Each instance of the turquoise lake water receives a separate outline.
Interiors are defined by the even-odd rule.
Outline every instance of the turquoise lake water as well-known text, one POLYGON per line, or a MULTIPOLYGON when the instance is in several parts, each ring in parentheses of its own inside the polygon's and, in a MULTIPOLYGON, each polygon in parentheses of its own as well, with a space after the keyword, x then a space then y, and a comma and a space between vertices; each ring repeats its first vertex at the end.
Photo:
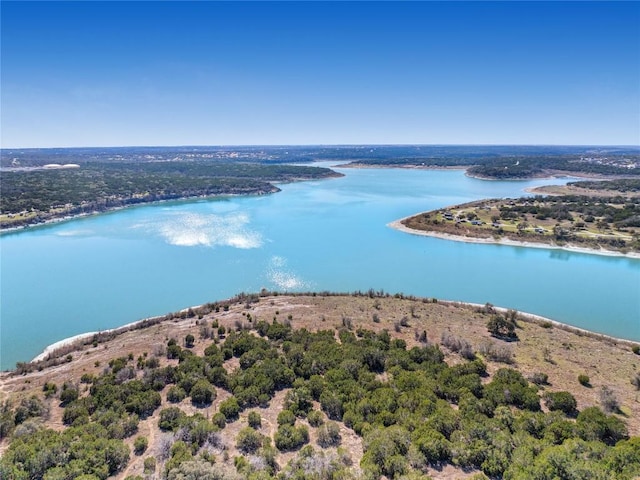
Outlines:
POLYGON ((534 313, 583 328, 640 341, 640 260, 543 249, 462 243, 407 234, 387 227, 388 222, 425 210, 482 198, 521 196, 525 187, 567 182, 563 179, 510 182, 484 181, 465 177, 464 172, 390 169, 337 169, 347 176, 336 179, 281 185, 281 193, 265 196, 177 202, 148 205, 2 235, 0 265, 0 368, 12 368, 17 361, 29 361, 47 345, 78 333, 108 329, 140 319, 231 296, 239 292, 255 292, 263 288, 281 291, 349 291, 373 289, 454 300, 493 304, 534 313))

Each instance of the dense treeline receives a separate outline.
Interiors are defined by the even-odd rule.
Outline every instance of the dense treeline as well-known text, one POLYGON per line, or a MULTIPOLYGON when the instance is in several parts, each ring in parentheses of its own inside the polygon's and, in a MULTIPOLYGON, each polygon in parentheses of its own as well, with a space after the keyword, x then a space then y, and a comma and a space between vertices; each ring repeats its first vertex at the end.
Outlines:
MULTIPOLYGON (((0 200, 0 213, 16 215, 22 212, 37 211, 37 216, 29 215, 21 223, 36 223, 58 215, 73 215, 86 212, 99 211, 122 206, 159 200, 226 194, 258 194, 279 191, 270 183, 303 179, 324 178, 337 175, 329 169, 291 165, 221 164, 198 162, 158 162, 154 163, 93 163, 77 169, 22 171, 3 171, 0 200), (55 208, 60 208, 60 212, 49 212, 55 208)), ((20 224, 20 217, 5 221, 5 226, 15 226, 20 224)))
POLYGON ((615 250, 623 252, 640 250, 640 199, 621 195, 603 197, 579 195, 539 196, 477 201, 440 210, 422 213, 403 220, 402 224, 412 229, 437 232, 457 236, 500 239, 504 237, 521 242, 533 242, 554 245, 576 244, 589 248, 615 250))
POLYGON ((598 181, 587 181, 569 182, 568 185, 593 190, 606 190, 622 192, 640 192, 640 179, 616 179, 618 180, 598 181))
POLYGON ((601 228, 612 226, 616 228, 633 227, 640 227, 640 198, 626 198, 621 196, 604 199, 578 195, 563 195, 561 196, 548 196, 522 197, 502 206, 500 210, 502 219, 517 219, 523 214, 529 214, 540 220, 551 218, 559 221, 564 220, 578 220, 582 219, 587 223, 592 223, 598 219, 601 228), (579 218, 573 218, 577 213, 579 218))
POLYGON ((584 159, 574 155, 561 156, 514 157, 494 159, 472 167, 468 169, 468 174, 476 176, 501 179, 520 178, 527 178, 539 176, 547 171, 554 171, 606 175, 640 175, 640 168, 628 168, 620 161, 630 158, 637 163, 639 159, 638 155, 615 157, 608 157, 604 159, 584 159))
MULTIPOLYGON (((625 424, 618 417, 591 406, 578 412, 575 399, 569 392, 553 392, 541 396, 550 412, 544 414, 538 389, 513 368, 501 368, 490 377, 483 359, 472 352, 454 366, 448 365, 440 348, 421 337, 419 346, 408 348, 404 340, 392 337, 387 331, 354 330, 346 317, 340 331, 293 329, 289 320, 257 321, 247 314, 246 321, 230 332, 215 321, 209 327, 217 334, 201 356, 192 352, 193 338, 168 340, 163 359, 153 356, 115 358, 101 376, 84 375, 81 384, 45 385, 44 395, 57 396, 64 406, 63 422, 68 426, 62 433, 43 428, 37 419, 47 414, 42 401, 36 397, 11 410, 6 404, 0 417, 0 432, 13 439, 0 462, 0 476, 7 479, 64 478, 102 479, 123 470, 131 453, 122 440, 136 435, 139 420, 159 411, 158 427, 166 436, 158 454, 144 459, 145 467, 165 478, 281 478, 424 478, 425 468, 451 464, 464 469, 478 469, 491 478, 519 479, 579 478, 626 479, 640 474, 640 437, 629 438, 625 424), (260 407, 268 406, 277 391, 286 391, 273 438, 261 430, 260 407), (359 477, 346 450, 341 447, 345 427, 361 437, 365 452, 359 465, 363 476, 359 477), (212 414, 188 414, 181 406, 188 401, 197 408, 208 407, 222 391, 228 392, 212 414), (233 442, 242 454, 234 459, 232 468, 224 457, 225 443, 233 442), (286 467, 276 463, 278 452, 298 452, 286 467), (236 438, 229 438, 227 425, 243 421, 236 438), (161 404, 163 394, 172 405, 161 404), (320 450, 310 445, 312 436, 320 450)), ((133 454, 144 455, 147 445, 145 437, 135 438, 133 454)))
POLYGON ((640 158, 637 152, 596 155, 592 158, 584 158, 583 154, 550 152, 541 151, 534 154, 528 149, 519 150, 515 148, 511 150, 484 151, 480 149, 465 151, 454 150, 439 154, 428 149, 424 152, 412 152, 413 156, 401 151, 395 156, 379 155, 375 156, 372 151, 369 155, 354 157, 353 163, 380 166, 422 166, 445 167, 468 167, 467 172, 471 175, 483 178, 510 179, 522 179, 545 175, 550 172, 559 171, 573 173, 608 175, 623 175, 628 176, 640 174, 640 168, 628 168, 630 163, 639 164, 640 158))

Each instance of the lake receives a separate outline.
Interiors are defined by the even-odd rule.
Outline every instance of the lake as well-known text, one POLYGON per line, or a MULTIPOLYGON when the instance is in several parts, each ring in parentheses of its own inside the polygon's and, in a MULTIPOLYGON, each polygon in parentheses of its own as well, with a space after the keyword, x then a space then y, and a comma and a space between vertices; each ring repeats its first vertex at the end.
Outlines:
POLYGON ((349 291, 374 289, 444 299, 493 304, 542 315, 572 325, 615 336, 640 340, 640 259, 574 253, 560 250, 461 243, 407 234, 387 227, 388 222, 426 210, 488 197, 522 196, 526 187, 565 183, 567 179, 520 181, 484 181, 468 177, 460 170, 355 169, 335 168, 346 176, 338 179, 284 184, 280 193, 265 196, 224 198, 153 204, 5 234, 0 237, 0 369, 12 368, 17 361, 28 361, 53 342, 83 332, 108 329, 140 319, 264 288, 281 291, 349 291))

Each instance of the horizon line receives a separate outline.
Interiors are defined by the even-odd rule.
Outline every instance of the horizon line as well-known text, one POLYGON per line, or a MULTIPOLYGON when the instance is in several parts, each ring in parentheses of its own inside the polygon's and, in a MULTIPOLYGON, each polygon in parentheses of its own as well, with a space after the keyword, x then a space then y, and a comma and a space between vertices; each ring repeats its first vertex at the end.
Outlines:
POLYGON ((565 144, 557 143, 334 143, 288 144, 186 144, 164 145, 131 145, 65 146, 27 147, 0 147, 0 151, 11 150, 43 150, 66 149, 108 149, 131 148, 232 148, 236 147, 247 148, 260 148, 265 147, 269 148, 284 147, 395 147, 491 147, 611 147, 640 149, 640 144, 591 144, 569 143, 565 144))

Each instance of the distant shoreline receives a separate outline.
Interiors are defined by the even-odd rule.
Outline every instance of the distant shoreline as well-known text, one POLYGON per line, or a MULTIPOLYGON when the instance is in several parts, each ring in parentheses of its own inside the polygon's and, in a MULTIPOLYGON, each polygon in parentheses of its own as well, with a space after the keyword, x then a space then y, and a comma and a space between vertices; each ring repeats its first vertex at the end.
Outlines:
POLYGON ((202 200, 230 197, 243 196, 257 196, 268 195, 280 192, 279 188, 274 186, 275 190, 271 191, 241 194, 232 194, 234 193, 221 194, 189 196, 167 199, 161 199, 108 207, 103 210, 97 210, 75 214, 65 214, 60 216, 56 216, 40 222, 27 224, 14 227, 4 227, 0 228, 0 235, 13 233, 43 227, 75 220, 82 218, 96 216, 135 207, 146 206, 171 202, 181 202, 201 199, 202 200))
POLYGON ((609 250, 588 248, 571 245, 556 245, 548 243, 539 243, 513 240, 508 238, 504 238, 496 239, 492 237, 473 237, 423 230, 412 229, 401 223, 405 220, 420 214, 414 215, 390 222, 387 226, 403 232, 411 234, 467 243, 489 244, 531 248, 548 249, 557 249, 564 250, 576 253, 582 253, 627 258, 640 259, 640 253, 636 252, 631 252, 625 253, 609 250))
POLYGON ((370 164, 355 162, 350 163, 341 164, 335 168, 371 169, 406 169, 429 170, 467 170, 469 166, 447 166, 429 165, 425 164, 423 165, 401 164, 370 164))
POLYGON ((176 202, 196 200, 200 199, 205 200, 218 198, 235 197, 248 197, 274 194, 283 191, 276 185, 299 182, 318 180, 325 180, 343 177, 343 174, 330 170, 331 173, 325 176, 315 178, 297 177, 293 177, 283 180, 272 180, 263 182, 272 188, 260 188, 245 192, 230 191, 226 193, 199 194, 183 196, 177 196, 174 198, 160 198, 148 200, 144 198, 140 198, 135 201, 130 201, 124 200, 122 204, 114 206, 95 208, 95 200, 93 206, 87 206, 88 211, 77 213, 71 213, 64 211, 52 213, 46 212, 40 212, 34 219, 41 215, 48 218, 43 220, 24 223, 16 226, 0 226, 0 235, 7 233, 13 233, 38 227, 75 220, 81 218, 113 212, 136 206, 153 205, 168 202, 176 202))
POLYGON ((623 175, 606 175, 594 173, 577 172, 558 170, 546 170, 537 174, 524 177, 512 177, 500 178, 473 174, 468 172, 472 165, 458 165, 446 166, 423 164, 419 165, 415 164, 371 164, 355 162, 340 165, 340 168, 385 169, 394 169, 439 170, 464 170, 467 177, 485 181, 523 181, 558 178, 579 178, 591 180, 612 180, 622 178, 636 178, 623 175))

